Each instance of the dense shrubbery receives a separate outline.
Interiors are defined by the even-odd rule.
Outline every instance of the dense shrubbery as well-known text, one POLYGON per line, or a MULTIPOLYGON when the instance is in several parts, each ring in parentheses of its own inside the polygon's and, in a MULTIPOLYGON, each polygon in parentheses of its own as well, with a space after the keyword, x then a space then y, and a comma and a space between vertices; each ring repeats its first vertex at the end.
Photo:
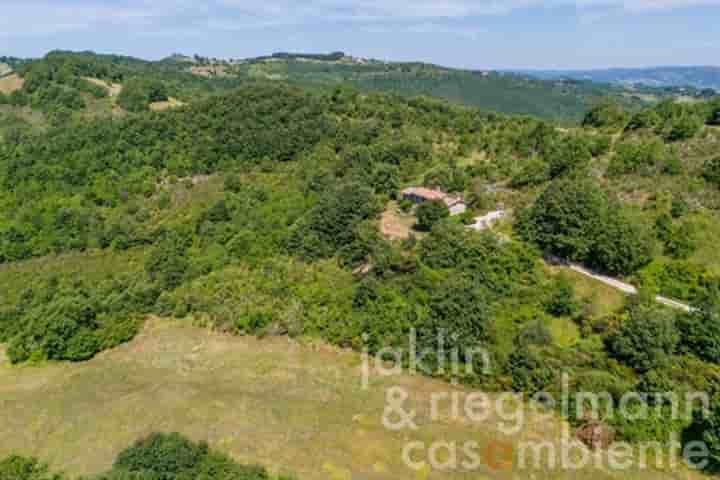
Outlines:
POLYGON ((359 240, 356 230, 362 221, 374 218, 380 211, 379 206, 373 196, 372 190, 359 184, 347 184, 330 191, 323 195, 313 209, 295 223, 291 232, 288 244, 288 250, 293 254, 309 259, 314 259, 330 257, 359 240))
POLYGON ((680 340, 680 336, 675 323, 675 313, 658 307, 644 305, 640 304, 630 309, 628 319, 614 332, 607 339, 607 347, 610 354, 616 358, 626 363, 639 372, 645 372, 655 369, 667 367, 670 359, 677 349, 680 340))
POLYGON ((522 214, 518 227, 522 235, 548 253, 570 260, 584 262, 591 266, 616 274, 630 274, 650 261, 651 245, 647 235, 637 223, 626 217, 621 207, 609 199, 592 179, 584 177, 571 177, 555 181, 544 191, 532 207, 522 214))
POLYGON ((424 202, 416 208, 417 224, 417 228, 422 231, 430 231, 435 224, 444 219, 449 217, 450 213, 445 203, 439 200, 433 200, 431 201, 424 202))
POLYGON ((643 286, 668 297, 691 302, 697 302, 707 297, 714 286, 720 284, 720 280, 708 270, 707 266, 688 260, 675 260, 663 262, 659 261, 654 262, 640 272, 639 276, 643 286))
POLYGON ((704 166, 703 176, 707 181, 712 183, 719 187, 720 187, 720 157, 716 157, 707 161, 704 166))
POLYGON ((615 153, 610 164, 608 173, 611 175, 619 175, 633 173, 639 173, 649 175, 655 174, 661 171, 665 171, 669 173, 676 173, 678 167, 679 161, 676 153, 669 148, 659 139, 654 139, 649 141, 642 141, 632 140, 619 143, 615 148, 615 153))
POLYGON ((11 361, 15 363, 30 360, 69 360, 76 361, 87 360, 100 351, 132 339, 138 330, 139 322, 134 314, 150 312, 160 291, 140 280, 118 278, 92 287, 75 282, 52 279, 46 284, 27 289, 14 307, 0 311, 0 341, 9 343, 8 354, 11 361))
POLYGON ((583 126, 587 126, 599 128, 621 129, 625 127, 628 121, 629 117, 627 113, 622 106, 612 102, 603 102, 587 112, 582 122, 583 126))
POLYGON ((581 171, 587 167, 592 159, 592 155, 589 143, 585 137, 577 135, 564 137, 551 145, 546 155, 547 160, 549 164, 549 171, 551 178, 555 178, 570 173, 581 171))
POLYGON ((720 364, 720 296, 714 292, 698 305, 698 310, 680 318, 679 327, 681 334, 681 344, 684 349, 702 359, 711 363, 720 364))
POLYGON ((635 114, 631 119, 626 128, 630 131, 645 130, 651 131, 661 136, 666 140, 672 142, 685 140, 693 138, 701 131, 704 124, 709 121, 707 110, 708 104, 703 103, 693 104, 681 103, 670 99, 662 102, 656 106, 644 110, 635 114))
MULTIPOLYGON (((289 480, 290 477, 272 477, 264 467, 241 465, 226 455, 210 450, 206 443, 195 443, 176 433, 166 434, 156 433, 138 441, 132 446, 119 454, 111 471, 84 480, 272 480, 289 480)), ((34 459, 12 456, 0 462, 0 480, 65 480, 67 476, 50 473, 49 469, 34 459)))
POLYGON ((117 99, 118 104, 125 109, 132 112, 140 112, 147 109, 150 104, 154 102, 159 102, 168 100, 168 89, 160 80, 150 80, 139 78, 133 78, 124 83, 122 91, 117 99))
POLYGON ((17 456, 10 456, 0 462, 0 480, 62 480, 61 476, 57 474, 51 474, 48 467, 42 464, 36 459, 25 458, 17 456))

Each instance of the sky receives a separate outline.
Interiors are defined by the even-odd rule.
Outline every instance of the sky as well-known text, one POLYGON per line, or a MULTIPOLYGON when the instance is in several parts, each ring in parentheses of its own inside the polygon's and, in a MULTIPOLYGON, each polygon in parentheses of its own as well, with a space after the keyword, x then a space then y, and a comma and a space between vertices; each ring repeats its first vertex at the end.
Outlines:
POLYGON ((0 56, 38 57, 53 49, 82 50, 130 55, 148 59, 159 59, 176 52, 223 58, 242 58, 263 55, 278 51, 307 52, 343 51, 351 55, 396 61, 411 60, 465 68, 508 69, 531 68, 554 69, 656 66, 661 65, 720 65, 720 0, 170 0, 0 0, 0 56))

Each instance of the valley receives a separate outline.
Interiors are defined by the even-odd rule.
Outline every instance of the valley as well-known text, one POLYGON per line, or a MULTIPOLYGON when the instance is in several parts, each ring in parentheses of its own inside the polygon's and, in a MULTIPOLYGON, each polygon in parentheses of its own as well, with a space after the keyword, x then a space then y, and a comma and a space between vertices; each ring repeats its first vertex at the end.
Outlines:
POLYGON ((657 445, 650 460, 664 460, 703 437, 711 453, 720 455, 720 348, 720 258, 715 250, 720 231, 720 101, 715 97, 680 98, 674 93, 647 90, 649 97, 636 99, 623 88, 598 84, 532 80, 523 76, 455 70, 421 63, 386 63, 343 55, 285 54, 233 61, 176 55, 157 62, 116 55, 56 51, 36 60, 5 59, 16 73, 0 78, 0 408, 0 480, 54 480, 36 461, 72 480, 82 474, 94 480, 265 480, 276 476, 302 479, 567 478, 701 478, 715 467, 711 458, 700 474, 687 458, 672 467, 640 468, 644 446, 657 445), (425 397, 444 393, 484 393, 493 403, 513 394, 512 406, 536 409, 515 433, 502 432, 499 412, 475 424, 432 414, 425 397), (576 472, 548 461, 525 470, 522 445, 559 447, 562 428, 580 456, 608 456, 615 446, 629 449, 630 471, 598 465, 576 472), (476 441, 480 461, 473 469, 413 467, 401 454, 410 444, 419 457, 440 441, 455 445, 476 441), (363 390, 363 355, 378 356, 384 366, 410 342, 426 353, 429 371, 372 378, 363 390), (382 421, 398 386, 406 391, 419 428, 390 428, 382 421), (692 392, 707 394, 707 409, 683 399, 683 417, 656 394, 671 393, 681 398, 692 392), (478 348, 492 369, 479 370, 478 348), (563 404, 543 401, 541 394, 568 400, 563 404))

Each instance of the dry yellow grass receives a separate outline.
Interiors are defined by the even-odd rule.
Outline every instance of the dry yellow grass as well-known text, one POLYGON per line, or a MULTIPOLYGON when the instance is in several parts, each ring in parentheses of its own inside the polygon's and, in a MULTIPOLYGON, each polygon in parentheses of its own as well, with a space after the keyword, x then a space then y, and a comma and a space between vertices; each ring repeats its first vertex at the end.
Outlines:
POLYGON ((89 77, 82 77, 89 82, 107 89, 109 97, 117 97, 122 91, 122 85, 117 83, 108 82, 100 79, 89 77))
POLYGON ((0 93, 9 94, 13 93, 15 91, 22 89, 24 84, 24 80, 19 75, 15 74, 10 75, 2 78, 0 78, 0 93))
POLYGON ((168 109, 180 107, 186 104, 172 97, 171 97, 166 101, 154 102, 149 105, 149 108, 154 111, 163 111, 168 109))
POLYGON ((383 213, 380 226, 382 234, 391 239, 407 239, 413 233, 412 228, 415 223, 415 217, 411 214, 406 214, 399 209, 397 202, 390 202, 383 213))
POLYGON ((439 392, 468 392, 448 384, 417 376, 373 377, 368 390, 361 389, 360 355, 320 345, 304 345, 282 338, 262 340, 225 336, 174 322, 154 319, 136 340, 86 363, 15 367, 0 363, 0 457, 12 453, 38 456, 71 474, 91 474, 107 469, 118 452, 136 439, 153 431, 178 431, 197 440, 204 440, 242 462, 258 462, 279 470, 290 470, 303 480, 356 479, 535 479, 649 479, 694 478, 684 471, 676 474, 630 471, 613 473, 600 469, 565 472, 543 468, 532 471, 519 471, 504 461, 505 449, 512 449, 522 440, 554 440, 561 424, 557 420, 529 412, 523 431, 510 437, 499 430, 499 417, 494 413, 482 424, 451 418, 449 403, 443 403, 440 417, 430 422, 430 395, 439 392), (489 467, 473 473, 412 471, 401 460, 403 445, 411 441, 438 441, 477 442, 489 467), (404 387, 410 396, 404 408, 416 411, 417 430, 390 431, 382 425, 386 389, 392 386, 404 387))

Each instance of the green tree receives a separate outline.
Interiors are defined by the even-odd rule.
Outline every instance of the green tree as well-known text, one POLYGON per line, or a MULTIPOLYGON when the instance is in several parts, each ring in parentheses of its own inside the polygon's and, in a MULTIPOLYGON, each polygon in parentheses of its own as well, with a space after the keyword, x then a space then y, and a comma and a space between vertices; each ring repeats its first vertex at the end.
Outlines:
POLYGON ((707 120, 707 125, 720 125, 720 100, 716 100, 710 105, 709 112, 707 120))
POLYGON ((652 240, 647 229, 633 219, 627 217, 621 207, 617 205, 606 212, 602 228, 596 237, 590 253, 585 261, 593 267, 611 274, 626 275, 633 273, 650 262, 652 258, 652 240))
POLYGON ((376 165, 372 174, 372 185, 377 193, 390 195, 394 197, 398 190, 400 185, 400 170, 398 166, 384 163, 376 165))
POLYGON ((607 101, 601 103, 587 112, 582 122, 583 126, 587 126, 599 128, 606 128, 621 129, 625 127, 628 122, 629 116, 622 106, 615 102, 607 101))
POLYGON ((622 142, 617 145, 608 170, 609 175, 621 175, 633 173, 652 174, 657 172, 658 168, 671 162, 673 157, 673 152, 669 150, 661 140, 655 138, 648 141, 631 140, 622 142))
POLYGON ((671 355, 675 353, 680 340, 680 336, 676 327, 675 314, 667 309, 642 304, 633 306, 629 311, 628 317, 617 330, 606 338, 606 347, 610 355, 624 362, 641 373, 666 366, 671 355))
POLYGON ((187 278, 187 274, 190 267, 190 262, 187 255, 187 251, 192 240, 190 236, 182 232, 173 230, 166 233, 165 237, 150 251, 145 261, 145 269, 150 279, 157 282, 162 289, 173 289, 177 287, 187 278))
POLYGON ((190 472, 200 464, 209 451, 207 443, 196 444, 176 433, 165 434, 161 433, 153 433, 147 437, 137 441, 134 445, 119 454, 114 464, 115 469, 131 472, 150 472, 156 475, 158 480, 178 480, 181 474, 190 472))
POLYGON ((707 160, 704 166, 703 173, 703 177, 709 182, 719 187, 720 187, 720 156, 707 160))
POLYGON ((62 480, 62 476, 49 473, 48 466, 41 464, 37 459, 25 458, 14 455, 0 461, 0 480, 62 480))
POLYGON ((549 314, 557 316, 571 316, 576 314, 580 307, 576 299, 574 286, 570 280, 566 275, 560 275, 556 281, 550 297, 546 305, 546 310, 549 314))
POLYGON ((553 181, 530 208, 519 217, 519 231, 526 239, 536 244, 543 250, 563 258, 584 262, 591 252, 596 238, 600 233, 607 215, 608 201, 606 195, 591 178, 576 177, 570 178, 566 177, 553 181))
POLYGON ((711 472, 716 472, 720 471, 720 399, 714 398, 709 412, 705 412, 701 410, 696 410, 694 416, 693 421, 686 434, 688 440, 702 442, 708 450, 709 456, 704 465, 697 465, 711 472))
POLYGON ((708 295, 706 299, 691 313, 681 316, 678 322, 678 327, 681 334, 681 347, 685 350, 708 362, 720 364, 720 300, 714 295, 708 295))
POLYGON ((431 231, 434 225, 444 219, 449 217, 450 213, 448 207, 443 201, 437 200, 431 200, 422 203, 416 208, 417 224, 417 228, 422 231, 431 231))
POLYGON ((549 166, 549 172, 552 179, 562 175, 581 170, 587 167, 592 159, 591 149, 589 143, 583 136, 577 135, 568 135, 552 145, 549 152, 546 156, 549 166))
POLYGON ((689 139, 694 137, 702 130, 704 123, 703 119, 699 115, 691 113, 687 113, 680 116, 675 117, 668 122, 665 127, 664 136, 668 141, 680 141, 689 139))
POLYGON ((429 302, 429 315, 427 323, 421 332, 423 343, 437 349, 444 347, 447 352, 455 350, 461 355, 460 359, 467 358, 465 353, 470 353, 471 349, 480 347, 491 339, 493 335, 493 319, 485 293, 470 278, 463 276, 452 276, 441 283, 432 293, 429 302))
POLYGON ((626 128, 629 131, 642 129, 653 130, 657 129, 662 124, 662 119, 655 109, 649 108, 641 111, 632 116, 626 128))
POLYGON ((521 347, 513 351, 508 358, 508 369, 511 376, 513 389, 518 392, 523 392, 529 395, 533 395, 543 391, 551 385, 555 379, 555 375, 552 369, 542 357, 531 347, 521 347))

